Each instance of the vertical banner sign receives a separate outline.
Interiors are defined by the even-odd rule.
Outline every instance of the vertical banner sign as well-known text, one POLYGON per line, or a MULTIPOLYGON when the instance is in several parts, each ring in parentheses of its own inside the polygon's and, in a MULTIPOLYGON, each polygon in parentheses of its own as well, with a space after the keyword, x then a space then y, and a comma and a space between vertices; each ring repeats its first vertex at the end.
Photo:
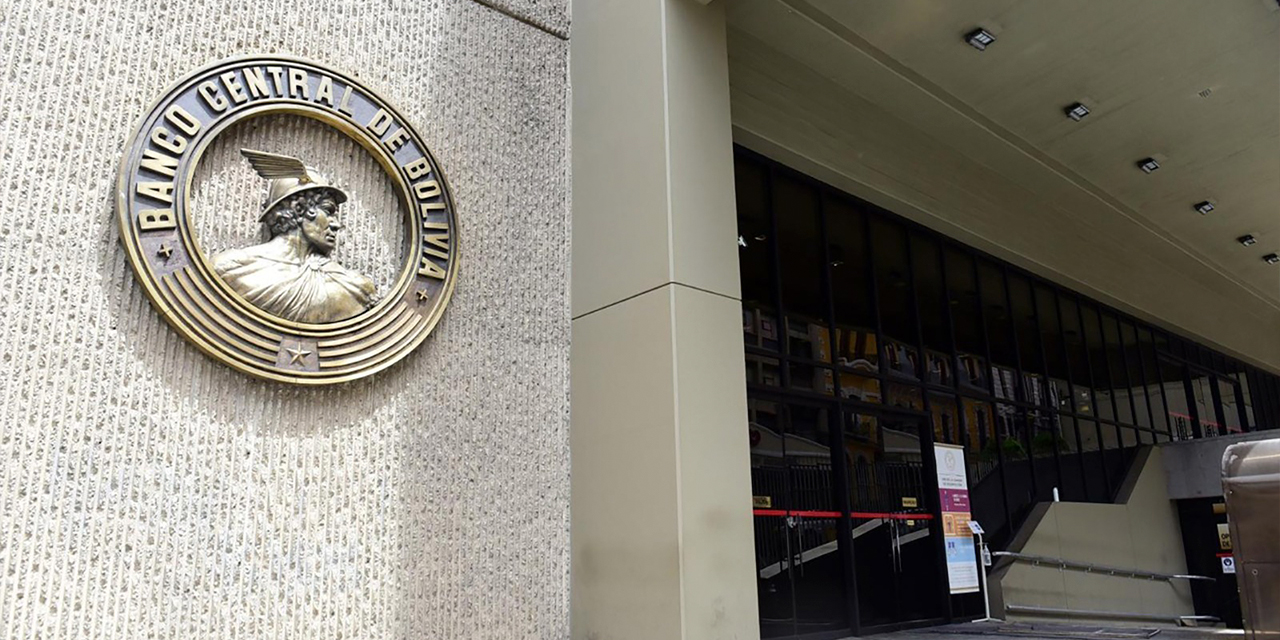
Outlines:
POLYGON ((937 473, 949 587, 951 595, 978 592, 980 587, 975 547, 969 525, 970 515, 969 496, 963 447, 936 443, 934 449, 937 473))

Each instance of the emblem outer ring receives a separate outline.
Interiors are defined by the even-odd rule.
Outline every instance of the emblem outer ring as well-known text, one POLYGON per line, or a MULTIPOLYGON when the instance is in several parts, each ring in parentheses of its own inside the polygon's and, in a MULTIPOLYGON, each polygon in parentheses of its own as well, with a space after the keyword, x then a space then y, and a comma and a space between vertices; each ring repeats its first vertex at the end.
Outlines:
POLYGON ((387 102, 351 76, 311 61, 286 56, 264 55, 224 59, 191 72, 165 90, 139 122, 126 146, 118 173, 116 206, 121 238, 134 273, 155 308, 171 326, 208 355, 240 371, 264 379, 304 385, 334 384, 369 376, 398 362, 423 342, 441 318, 454 289, 459 262, 456 215, 450 188, 438 162, 409 122, 387 102), (216 137, 238 122, 273 114, 292 114, 324 122, 360 144, 382 167, 394 184, 407 224, 403 266, 391 290, 369 309, 346 320, 321 324, 293 322, 262 311, 235 292, 217 276, 191 230, 188 201, 194 173, 205 150, 216 137), (247 72, 267 79, 265 92, 246 90, 247 72))

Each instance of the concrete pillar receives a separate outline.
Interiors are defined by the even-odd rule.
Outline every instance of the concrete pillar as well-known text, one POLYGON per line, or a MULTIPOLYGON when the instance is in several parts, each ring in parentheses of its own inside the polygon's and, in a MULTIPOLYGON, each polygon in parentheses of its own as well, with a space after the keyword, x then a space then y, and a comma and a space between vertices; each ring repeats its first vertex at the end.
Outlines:
POLYGON ((758 638, 745 389, 738 274, 724 9, 720 3, 704 4, 690 0, 580 0, 574 4, 571 55, 574 191, 572 277, 573 314, 572 375, 572 638, 584 640, 758 638))

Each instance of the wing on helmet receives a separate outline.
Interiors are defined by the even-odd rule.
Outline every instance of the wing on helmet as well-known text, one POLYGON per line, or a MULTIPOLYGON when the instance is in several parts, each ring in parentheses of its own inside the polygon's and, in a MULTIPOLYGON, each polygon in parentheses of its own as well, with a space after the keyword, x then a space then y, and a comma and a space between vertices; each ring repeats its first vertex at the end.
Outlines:
POLYGON ((288 156, 249 149, 241 149, 241 153, 250 163, 260 176, 267 179, 288 178, 296 178, 302 183, 309 182, 310 178, 306 167, 300 159, 288 156))

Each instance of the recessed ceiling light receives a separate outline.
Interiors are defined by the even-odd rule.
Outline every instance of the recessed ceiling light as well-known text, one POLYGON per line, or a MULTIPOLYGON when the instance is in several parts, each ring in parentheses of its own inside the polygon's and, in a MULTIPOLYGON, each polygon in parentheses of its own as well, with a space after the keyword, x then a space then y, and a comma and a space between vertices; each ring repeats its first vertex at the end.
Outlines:
POLYGON ((987 46, 993 43, 996 39, 994 35, 981 27, 967 34, 965 38, 967 43, 980 51, 985 50, 987 46))
POLYGON ((1237 239, 1240 244, 1247 247, 1256 244, 1257 240, 1255 237, 1250 234, 1246 234, 1237 238, 1237 239))
POLYGON ((1276 265, 1274 264, 1280 263, 1280 256, 1275 253, 1271 253, 1262 257, 1268 264, 1276 265))
POLYGON ((1214 204, 1209 201, 1203 201, 1194 205, 1195 210, 1201 214, 1201 215, 1205 215, 1214 210, 1215 208, 1214 204))
POLYGON ((1137 162, 1137 166, 1145 173, 1149 174, 1159 169, 1161 165, 1153 158, 1149 157, 1137 162))
POLYGON ((1089 114, 1090 110, 1083 103, 1077 102, 1065 108, 1065 112, 1068 117, 1075 121, 1079 121, 1089 114))

